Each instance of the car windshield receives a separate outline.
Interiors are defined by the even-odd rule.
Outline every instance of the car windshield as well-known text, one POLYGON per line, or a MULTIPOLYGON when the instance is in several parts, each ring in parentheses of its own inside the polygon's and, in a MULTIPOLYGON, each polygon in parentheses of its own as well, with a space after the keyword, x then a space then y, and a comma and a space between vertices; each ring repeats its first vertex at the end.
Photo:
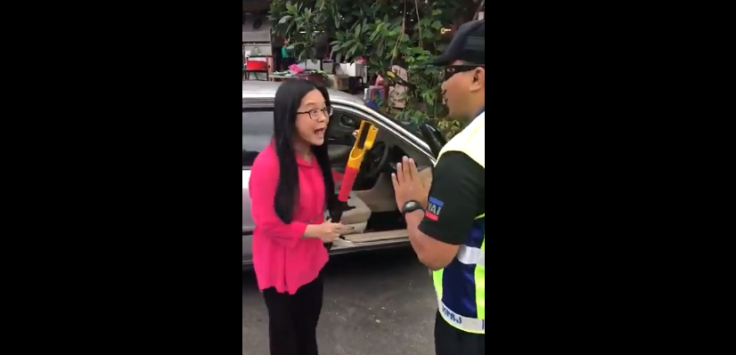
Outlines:
POLYGON ((404 124, 393 118, 378 110, 372 105, 366 104, 366 106, 372 111, 377 113, 385 118, 389 120, 395 121, 408 131, 408 132, 424 141, 426 140, 422 135, 419 130, 418 125, 414 124, 404 124))

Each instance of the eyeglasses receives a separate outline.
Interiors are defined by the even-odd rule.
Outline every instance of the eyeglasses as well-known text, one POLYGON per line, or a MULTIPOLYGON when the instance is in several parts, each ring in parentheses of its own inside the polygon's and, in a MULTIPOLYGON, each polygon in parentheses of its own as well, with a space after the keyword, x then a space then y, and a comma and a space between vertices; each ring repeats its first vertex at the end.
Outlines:
POLYGON ((465 72, 473 70, 477 68, 484 68, 484 65, 475 65, 469 64, 471 65, 454 65, 443 68, 442 73, 443 81, 447 81, 454 75, 461 72, 465 72))
POLYGON ((327 106, 323 109, 316 109, 308 111, 301 112, 297 112, 297 114, 308 114, 311 119, 314 120, 318 120, 323 117, 325 118, 329 118, 332 114, 332 108, 331 106, 327 106))

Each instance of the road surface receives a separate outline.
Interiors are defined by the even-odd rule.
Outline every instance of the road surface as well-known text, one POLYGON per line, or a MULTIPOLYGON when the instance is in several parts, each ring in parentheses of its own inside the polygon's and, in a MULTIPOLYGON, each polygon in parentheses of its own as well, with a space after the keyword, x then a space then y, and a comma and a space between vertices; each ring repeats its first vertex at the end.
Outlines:
MULTIPOLYGON (((426 355, 434 353, 433 330, 437 305, 428 270, 420 264, 410 248, 396 250, 374 251, 342 256, 333 256, 324 271, 325 281, 324 304, 317 332, 320 355, 426 355)), ((247 270, 242 276, 243 355, 268 355, 267 315, 262 295, 258 292, 254 274, 247 270)))

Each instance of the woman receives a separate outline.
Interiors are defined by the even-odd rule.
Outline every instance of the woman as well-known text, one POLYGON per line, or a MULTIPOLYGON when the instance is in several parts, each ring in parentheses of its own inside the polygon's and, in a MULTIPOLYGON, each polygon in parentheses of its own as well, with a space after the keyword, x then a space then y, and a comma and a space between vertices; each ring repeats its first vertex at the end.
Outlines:
POLYGON ((295 63, 295 61, 291 54, 292 51, 288 50, 287 48, 289 44, 288 38, 283 40, 283 45, 281 49, 281 71, 285 71, 289 70, 289 66, 295 63))
POLYGON ((274 139, 256 158, 252 167, 249 185, 253 218, 256 226, 253 237, 253 262, 259 288, 263 293, 269 316, 270 355, 317 355, 316 329, 322 305, 323 286, 320 272, 328 259, 327 251, 322 244, 334 241, 342 230, 342 225, 323 221, 325 209, 338 203, 334 193, 334 183, 329 164, 325 135, 331 111, 327 90, 305 80, 292 80, 282 83, 276 92, 274 110, 274 139))

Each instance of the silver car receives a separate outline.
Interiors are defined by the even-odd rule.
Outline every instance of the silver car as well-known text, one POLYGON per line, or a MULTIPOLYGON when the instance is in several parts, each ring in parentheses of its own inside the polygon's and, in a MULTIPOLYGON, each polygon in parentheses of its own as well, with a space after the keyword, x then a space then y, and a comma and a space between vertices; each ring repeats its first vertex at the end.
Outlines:
MULTIPOLYGON (((328 90, 333 110, 327 133, 327 141, 333 170, 343 172, 355 139, 352 133, 359 127, 361 120, 367 120, 379 129, 375 144, 365 157, 348 201, 349 209, 343 213, 341 222, 349 227, 350 232, 344 236, 346 241, 341 241, 333 246, 331 254, 345 253, 374 248, 403 246, 408 243, 406 225, 397 208, 390 176, 403 155, 414 158, 424 181, 431 181, 431 168, 435 161, 435 156, 442 143, 434 131, 431 136, 427 127, 422 127, 423 138, 410 132, 390 118, 366 106, 360 98, 339 91, 328 90)), ((249 191, 250 168, 256 156, 271 140, 273 133, 273 107, 275 94, 280 82, 243 81, 242 138, 243 149, 242 160, 242 257, 244 268, 252 265, 252 237, 255 226, 252 218, 249 191)))

